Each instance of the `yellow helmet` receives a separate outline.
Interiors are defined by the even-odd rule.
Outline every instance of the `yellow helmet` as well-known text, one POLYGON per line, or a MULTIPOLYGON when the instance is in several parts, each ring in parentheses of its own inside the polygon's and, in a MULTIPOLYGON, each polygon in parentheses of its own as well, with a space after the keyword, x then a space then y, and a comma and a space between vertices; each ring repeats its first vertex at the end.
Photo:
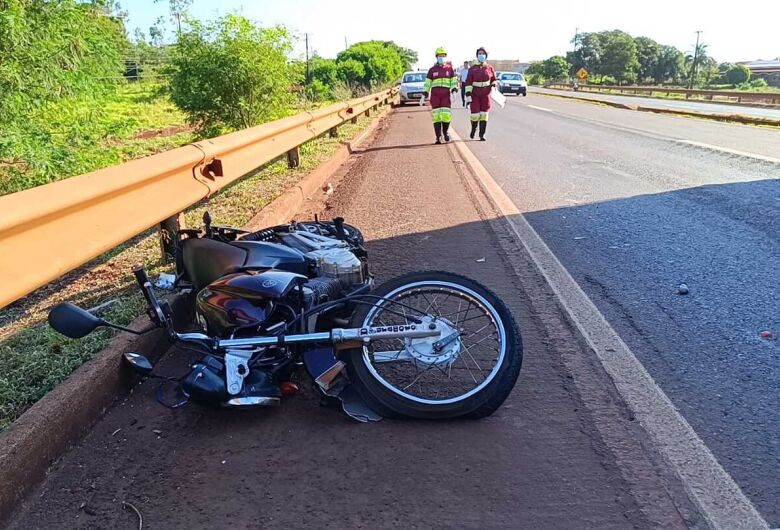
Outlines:
POLYGON ((447 53, 444 47, 438 47, 436 50, 435 54, 437 57, 441 55, 447 55, 447 53))

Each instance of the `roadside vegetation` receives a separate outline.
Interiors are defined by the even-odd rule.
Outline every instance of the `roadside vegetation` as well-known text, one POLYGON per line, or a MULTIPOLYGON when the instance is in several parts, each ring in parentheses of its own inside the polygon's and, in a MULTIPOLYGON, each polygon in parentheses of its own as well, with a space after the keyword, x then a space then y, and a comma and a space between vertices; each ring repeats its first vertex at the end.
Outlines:
POLYGON ((588 71, 587 83, 592 84, 615 85, 660 85, 727 90, 776 91, 780 88, 770 87, 764 78, 751 78, 751 71, 742 64, 719 63, 709 55, 707 43, 700 43, 696 49, 685 53, 673 46, 663 45, 645 36, 635 37, 619 30, 590 33, 578 33, 573 42, 575 50, 534 63, 526 71, 529 83, 535 85, 569 82, 582 67, 588 71))
MULTIPOLYGON (((130 37, 125 26, 126 14, 113 2, 104 0, 80 1, 6 0, 0 15, 0 155, 0 195, 12 193, 168 149, 374 91, 394 83, 417 56, 392 42, 375 41, 356 43, 332 59, 315 56, 308 62, 291 55, 295 38, 284 26, 264 27, 236 14, 209 21, 194 20, 187 14, 188 0, 170 0, 170 20, 160 20, 146 32, 137 28, 130 37)), ((125 325, 144 311, 130 272, 133 265, 144 264, 154 275, 171 266, 161 265, 156 234, 150 230, 0 311, 0 430, 107 344, 113 334, 106 329, 80 341, 69 340, 51 331, 43 320, 52 304, 68 300, 91 308, 104 306, 100 314, 125 325)), ((301 166, 290 170, 284 160, 274 161, 185 213, 189 226, 199 226, 203 212, 208 209, 217 223, 241 225, 371 122, 362 116, 357 123, 340 126, 337 138, 321 137, 301 147, 301 166)))
POLYGON ((362 95, 394 83, 417 56, 392 42, 372 41, 354 44, 331 59, 315 56, 308 62, 290 55, 296 38, 282 26, 264 27, 236 14, 209 21, 194 20, 187 13, 188 1, 172 0, 170 25, 161 19, 146 32, 137 28, 130 37, 124 25, 127 15, 113 2, 105 0, 80 1, 6 0, 8 7, 0 10, 0 129, 0 196, 115 164, 200 139, 255 125, 307 109, 362 95))

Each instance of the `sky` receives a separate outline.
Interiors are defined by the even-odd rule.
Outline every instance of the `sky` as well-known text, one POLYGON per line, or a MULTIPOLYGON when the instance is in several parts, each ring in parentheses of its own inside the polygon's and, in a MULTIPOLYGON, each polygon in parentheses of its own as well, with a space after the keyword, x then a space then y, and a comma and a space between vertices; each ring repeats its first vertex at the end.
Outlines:
MULTIPOLYGON (((297 38, 296 55, 304 56, 303 35, 308 32, 310 48, 325 57, 333 57, 348 44, 366 40, 390 40, 418 52, 421 67, 434 63, 434 49, 444 45, 454 63, 473 58, 477 47, 483 46, 488 49, 490 59, 539 60, 571 50, 574 31, 586 32, 621 29, 635 36, 647 36, 663 44, 673 45, 685 52, 692 51, 698 29, 711 57, 721 63, 780 57, 780 0, 742 0, 738 3, 722 0, 657 0, 635 3, 630 0, 561 0, 533 2, 495 0, 471 1, 451 0, 443 2, 387 2, 347 0, 194 0, 189 12, 198 19, 211 19, 234 11, 263 25, 284 24, 297 38)), ((159 16, 168 16, 167 0, 120 0, 123 9, 129 12, 128 30, 131 35, 137 26, 146 32, 159 16)))

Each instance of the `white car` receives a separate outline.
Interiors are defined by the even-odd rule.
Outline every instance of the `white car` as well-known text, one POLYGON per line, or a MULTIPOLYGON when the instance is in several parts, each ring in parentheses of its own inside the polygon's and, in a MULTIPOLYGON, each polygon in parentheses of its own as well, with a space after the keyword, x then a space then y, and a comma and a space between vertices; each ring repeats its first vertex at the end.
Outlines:
POLYGON ((419 101, 423 94, 425 80, 428 72, 420 71, 410 71, 403 74, 400 84, 400 104, 402 105, 408 102, 419 101))
POLYGON ((498 89, 502 94, 509 93, 526 96, 527 94, 527 83, 523 75, 523 74, 515 72, 497 72, 496 75, 498 82, 498 89))

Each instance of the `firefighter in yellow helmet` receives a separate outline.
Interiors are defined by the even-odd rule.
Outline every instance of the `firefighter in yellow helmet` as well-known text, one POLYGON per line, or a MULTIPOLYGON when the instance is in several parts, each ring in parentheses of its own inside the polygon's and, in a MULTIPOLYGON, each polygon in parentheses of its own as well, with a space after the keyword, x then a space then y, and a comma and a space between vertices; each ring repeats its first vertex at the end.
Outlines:
POLYGON ((450 94, 457 91, 457 78, 450 62, 446 60, 447 52, 442 46, 436 49, 436 63, 429 69, 424 86, 425 97, 429 99, 432 110, 433 121, 436 138, 436 144, 441 144, 442 135, 446 143, 450 140, 448 132, 452 115, 450 94))

